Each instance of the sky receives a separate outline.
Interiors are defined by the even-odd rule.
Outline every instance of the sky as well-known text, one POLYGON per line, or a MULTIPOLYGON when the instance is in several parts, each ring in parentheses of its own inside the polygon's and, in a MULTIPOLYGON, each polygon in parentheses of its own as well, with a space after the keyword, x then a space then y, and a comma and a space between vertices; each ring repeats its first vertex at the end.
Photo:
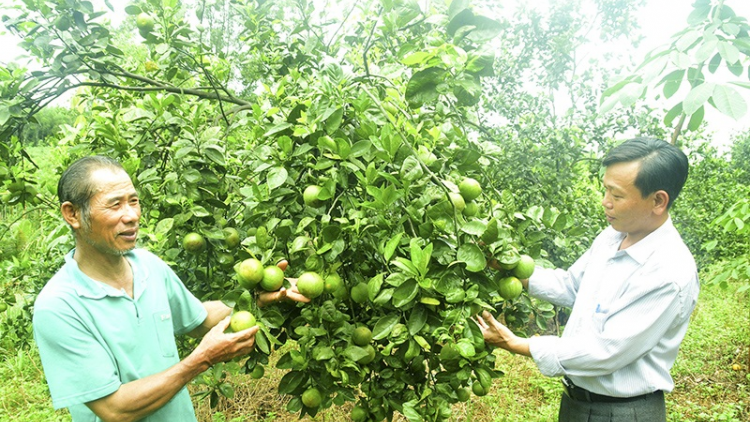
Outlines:
MULTIPOLYGON (((641 61, 647 53, 655 48, 669 43, 671 36, 686 26, 687 18, 693 8, 692 4, 695 0, 646 0, 646 4, 637 15, 644 39, 639 48, 634 51, 633 56, 636 63, 641 61)), ((714 144, 721 146, 728 145, 731 135, 741 132, 750 128, 750 112, 738 121, 723 115, 711 107, 707 107, 705 119, 708 123, 708 128, 714 135, 714 144)), ((4 33, 4 28, 0 26, 0 66, 17 59, 23 52, 17 45, 16 39, 4 33)), ((746 0, 725 0, 724 4, 733 8, 737 15, 750 18, 750 2, 746 0)), ((737 88, 745 97, 750 110, 750 91, 742 88, 737 88)), ((556 0, 537 1, 538 8, 542 8, 556 0)), ((519 1, 527 2, 527 0, 503 0, 504 6, 519 1)), ((421 0, 420 5, 430 0, 421 0)), ((588 2, 582 0, 584 5, 588 2)), ((0 15, 3 14, 0 8, 0 15)))

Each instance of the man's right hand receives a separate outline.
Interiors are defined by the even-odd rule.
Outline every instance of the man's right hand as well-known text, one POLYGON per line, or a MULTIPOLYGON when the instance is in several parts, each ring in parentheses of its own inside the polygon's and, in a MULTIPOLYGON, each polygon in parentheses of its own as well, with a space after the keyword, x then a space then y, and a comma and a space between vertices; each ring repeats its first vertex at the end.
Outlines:
POLYGON ((225 332, 229 325, 230 317, 226 317, 214 326, 203 338, 194 352, 202 355, 210 365, 231 360, 236 357, 247 355, 254 349, 255 343, 255 336, 259 329, 257 325, 242 331, 230 333, 225 332))

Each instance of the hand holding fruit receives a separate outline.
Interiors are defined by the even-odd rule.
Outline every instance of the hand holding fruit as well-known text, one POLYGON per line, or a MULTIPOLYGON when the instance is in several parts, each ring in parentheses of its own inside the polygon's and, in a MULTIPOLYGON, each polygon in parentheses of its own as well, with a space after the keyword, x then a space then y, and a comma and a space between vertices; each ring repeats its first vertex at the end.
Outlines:
POLYGON ((476 321, 480 328, 486 343, 502 348, 511 352, 531 357, 528 340, 517 336, 509 329, 504 325, 495 319, 488 311, 484 311, 481 315, 476 315, 476 321))
POLYGON ((230 324, 230 317, 228 316, 222 320, 215 326, 204 336, 199 345, 192 354, 198 356, 207 361, 210 366, 220 362, 225 362, 237 357, 247 355, 254 349, 255 343, 255 336, 258 331, 259 327, 253 323, 250 327, 237 332, 225 333, 230 324))
MULTIPOLYGON (((259 294, 257 304, 261 307, 287 299, 298 302, 308 303, 311 299, 300 293, 297 287, 297 279, 289 278, 285 279, 290 283, 290 287, 288 288, 281 286, 271 291, 264 291, 259 294)), ((288 267, 288 261, 282 260, 275 266, 281 270, 283 278, 283 271, 288 267)))

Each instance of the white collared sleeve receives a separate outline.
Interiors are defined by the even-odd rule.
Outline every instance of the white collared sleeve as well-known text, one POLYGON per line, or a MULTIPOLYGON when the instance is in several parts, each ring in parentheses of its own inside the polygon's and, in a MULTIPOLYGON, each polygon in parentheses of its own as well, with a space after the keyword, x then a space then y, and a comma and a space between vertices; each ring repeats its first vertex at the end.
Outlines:
POLYGON ((681 289, 678 283, 667 282, 653 285, 651 289, 632 289, 616 300, 608 311, 593 314, 592 330, 580 332, 573 336, 543 336, 530 339, 530 352, 541 372, 547 376, 559 376, 566 375, 584 377, 606 376, 624 368, 648 353, 653 353, 652 358, 670 362, 674 361, 678 346, 684 336, 687 325, 683 323, 693 309, 697 293, 689 290, 698 282, 687 284, 688 289, 681 289), (657 346, 666 341, 661 349, 657 346))

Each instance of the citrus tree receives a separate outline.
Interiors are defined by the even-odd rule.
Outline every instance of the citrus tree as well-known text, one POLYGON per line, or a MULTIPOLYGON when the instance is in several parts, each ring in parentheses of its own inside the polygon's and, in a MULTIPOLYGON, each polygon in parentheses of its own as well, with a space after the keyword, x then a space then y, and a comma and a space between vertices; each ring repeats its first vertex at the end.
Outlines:
MULTIPOLYGON (((497 75, 497 43, 505 39, 507 27, 461 0, 425 10, 412 0, 348 3, 336 25, 328 24, 323 12, 304 0, 271 2, 237 1, 224 9, 220 28, 202 3, 150 0, 126 5, 123 29, 114 31, 89 1, 71 1, 51 6, 41 1, 3 19, 7 28, 23 37, 23 46, 41 61, 44 71, 27 72, 13 65, 0 73, 1 176, 13 204, 40 201, 23 144, 22 125, 48 103, 74 88, 78 118, 59 135, 68 161, 94 151, 118 158, 132 176, 143 202, 143 244, 170 262, 192 292, 204 299, 222 299, 235 308, 236 328, 257 320, 260 326, 255 353, 241 363, 243 370, 260 377, 272 351, 292 339, 295 345, 279 358, 277 367, 287 370, 278 391, 292 396, 288 410, 313 415, 323 408, 355 400, 353 420, 384 420, 399 411, 410 420, 447 420, 453 403, 487 393, 494 378, 501 375, 473 317, 484 308, 501 315, 511 328, 524 335, 532 318, 541 329, 555 313, 551 305, 533 302, 520 292, 518 278, 528 278, 535 258, 547 257, 547 248, 567 246, 564 235, 575 235, 589 209, 594 156, 581 129, 557 130, 553 119, 523 126, 516 132, 490 127, 485 118, 489 104, 484 89, 501 93, 502 75, 497 75), (259 289, 272 290, 295 281, 312 302, 258 307, 254 295, 259 289), (520 160, 534 143, 547 135, 553 149, 542 163, 520 160), (552 168, 564 175, 564 189, 537 186, 552 183, 552 168), (561 199, 571 193, 578 197, 568 205, 561 199), (559 207, 541 205, 552 197, 559 207)), ((232 395, 218 365, 206 396, 232 395)), ((517 103, 509 113, 520 113, 517 103)))

